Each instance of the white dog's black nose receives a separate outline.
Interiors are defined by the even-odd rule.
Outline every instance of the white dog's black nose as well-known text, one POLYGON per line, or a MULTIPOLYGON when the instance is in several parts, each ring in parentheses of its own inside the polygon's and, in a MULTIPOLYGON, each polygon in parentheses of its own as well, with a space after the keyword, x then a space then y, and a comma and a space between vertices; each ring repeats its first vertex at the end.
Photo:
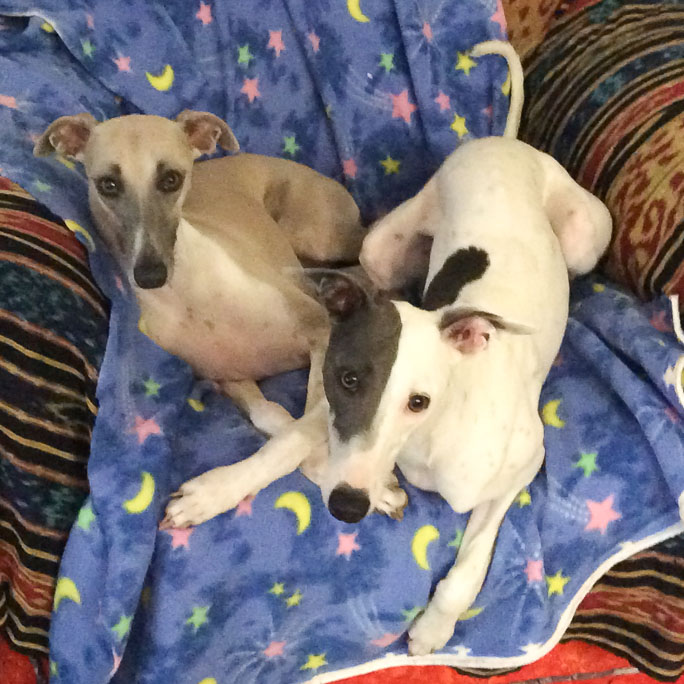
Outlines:
POLYGON ((160 261, 145 260, 143 259, 136 264, 133 273, 135 282, 141 289, 153 289, 161 287, 166 283, 168 274, 166 266, 160 261))
POLYGON ((351 523, 359 522, 368 512, 370 505, 370 500, 366 490, 353 488, 349 485, 345 483, 334 488, 331 493, 328 502, 328 508, 331 514, 336 518, 344 522, 351 523))

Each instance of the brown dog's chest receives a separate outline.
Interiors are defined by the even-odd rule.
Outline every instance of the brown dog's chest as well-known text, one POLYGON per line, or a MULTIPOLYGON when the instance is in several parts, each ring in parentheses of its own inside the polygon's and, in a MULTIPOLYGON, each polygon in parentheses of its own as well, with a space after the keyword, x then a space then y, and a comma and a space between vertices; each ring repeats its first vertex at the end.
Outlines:
POLYGON ((155 290, 136 290, 146 333, 162 347, 187 361, 202 376, 216 380, 257 379, 308 365, 309 345, 301 331, 295 308, 277 288, 256 278, 229 257, 226 252, 183 221, 179 230, 174 269, 168 284, 155 290))

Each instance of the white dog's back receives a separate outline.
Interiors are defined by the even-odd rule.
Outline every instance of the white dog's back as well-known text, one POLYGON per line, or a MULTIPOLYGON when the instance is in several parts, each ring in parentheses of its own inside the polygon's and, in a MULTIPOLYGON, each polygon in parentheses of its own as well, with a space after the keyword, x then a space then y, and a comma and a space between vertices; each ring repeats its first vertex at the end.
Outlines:
MULTIPOLYGON (((499 316, 505 320, 531 329, 533 336, 539 337, 539 352, 559 347, 567 315, 568 289, 567 268, 557 236, 554 232, 544 207, 545 176, 538 159, 538 152, 521 142, 505 138, 487 138, 464 145, 449 157, 436 176, 439 207, 433 215, 440 224, 435 226, 434 239, 427 282, 431 282, 455 250, 474 247, 486 252, 488 263, 484 276, 465 285, 454 303, 461 307, 486 311, 499 316)), ((552 357, 540 359, 544 365, 552 363, 552 357)))

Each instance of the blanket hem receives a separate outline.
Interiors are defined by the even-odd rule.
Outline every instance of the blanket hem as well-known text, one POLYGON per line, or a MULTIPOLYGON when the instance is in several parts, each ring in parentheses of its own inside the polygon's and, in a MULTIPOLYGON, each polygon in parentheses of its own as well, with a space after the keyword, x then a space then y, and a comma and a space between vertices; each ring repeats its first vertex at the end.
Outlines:
POLYGON ((348 678, 367 674, 392 667, 407 666, 423 666, 427 665, 489 669, 504 668, 515 668, 527 665, 543 657, 555 647, 570 623, 579 604, 589 592, 598 579, 615 565, 635 554, 670 538, 684 531, 684 522, 679 522, 661 531, 636 542, 628 542, 621 544, 621 549, 601 564, 586 580, 570 602, 558 621, 555 631, 547 641, 536 648, 529 648, 523 655, 510 657, 498 658, 490 656, 467 656, 444 653, 440 653, 423 656, 410 656, 406 654, 388 654, 382 657, 357 666, 315 676, 303 684, 326 684, 348 678))

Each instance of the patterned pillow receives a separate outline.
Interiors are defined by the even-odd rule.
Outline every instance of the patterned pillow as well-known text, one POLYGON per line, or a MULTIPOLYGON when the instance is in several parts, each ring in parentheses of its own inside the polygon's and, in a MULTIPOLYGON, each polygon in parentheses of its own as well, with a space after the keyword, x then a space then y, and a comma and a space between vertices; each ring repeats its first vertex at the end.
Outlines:
POLYGON ((544 40, 556 13, 563 0, 503 0, 504 11, 507 23, 507 32, 509 40, 523 60, 535 48, 544 40))
MULTIPOLYGON (((604 268, 611 277, 631 287, 641 297, 647 298, 662 292, 684 294, 684 0, 642 0, 638 3, 618 0, 579 0, 559 6, 543 41, 525 57, 526 104, 520 138, 556 157, 581 184, 596 193, 609 206, 615 221, 615 235, 604 268)), ((525 50, 524 25, 516 24, 519 2, 533 3, 540 18, 555 0, 509 0, 508 17, 516 43, 525 50)))

